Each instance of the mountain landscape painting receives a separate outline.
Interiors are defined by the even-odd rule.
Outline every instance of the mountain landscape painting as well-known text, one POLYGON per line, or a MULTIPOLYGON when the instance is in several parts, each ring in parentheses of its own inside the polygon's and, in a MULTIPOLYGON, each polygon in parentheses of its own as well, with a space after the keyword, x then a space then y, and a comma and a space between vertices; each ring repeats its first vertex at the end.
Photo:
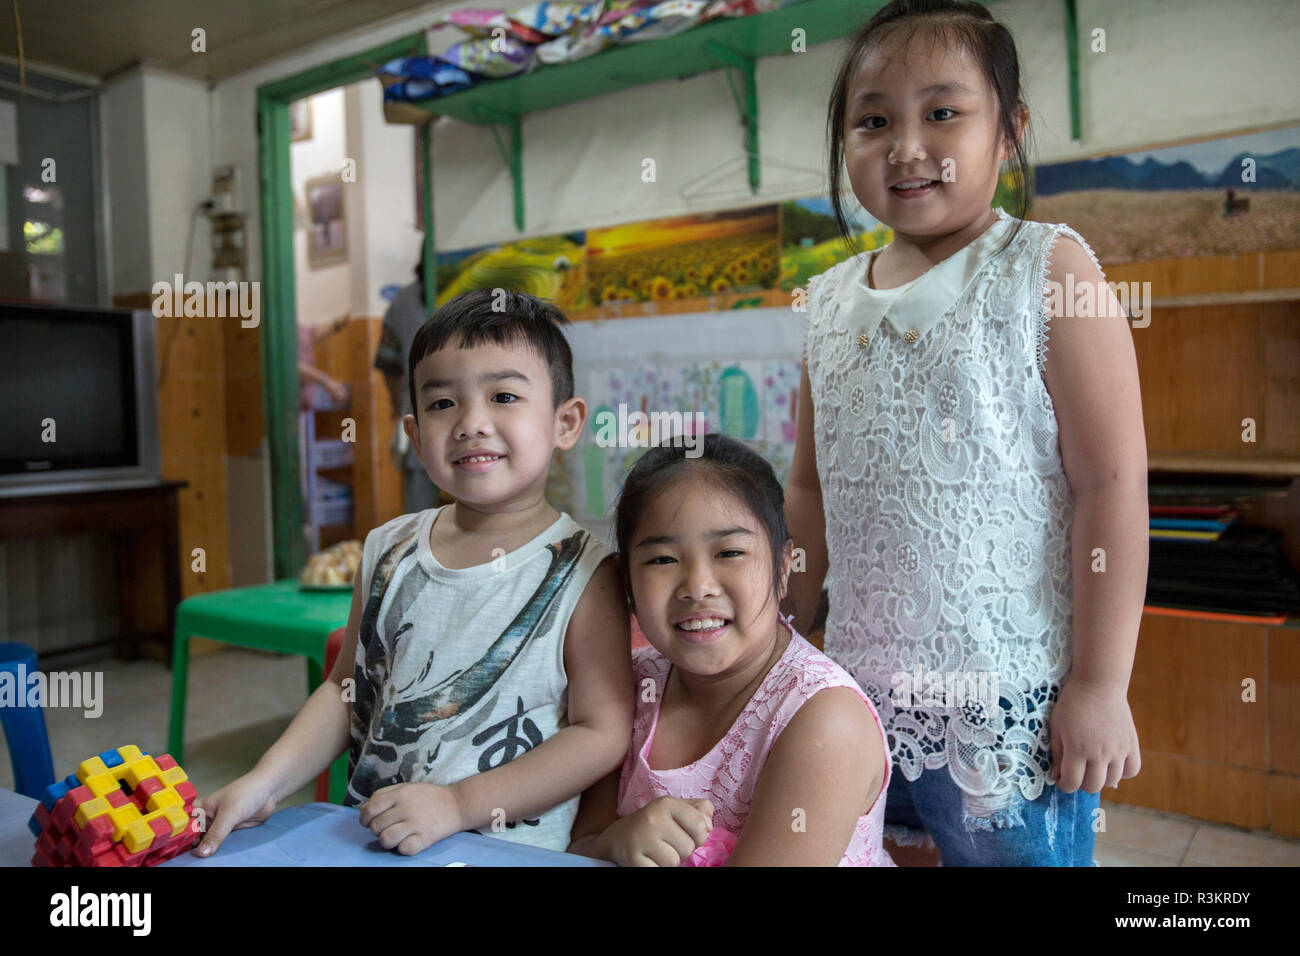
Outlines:
POLYGON ((1033 203, 1029 218, 1046 222, 1066 222, 1084 236, 1103 263, 1235 254, 1300 248, 1300 125, 1285 128, 1090 159, 1033 167, 1033 203))

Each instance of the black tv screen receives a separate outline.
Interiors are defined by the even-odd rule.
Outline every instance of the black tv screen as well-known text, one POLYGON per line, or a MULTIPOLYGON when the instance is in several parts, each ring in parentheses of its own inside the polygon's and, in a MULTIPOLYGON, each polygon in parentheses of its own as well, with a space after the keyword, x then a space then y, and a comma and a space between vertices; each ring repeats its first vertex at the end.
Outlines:
POLYGON ((130 311, 61 308, 0 304, 0 402, 7 412, 0 417, 0 483, 12 488, 27 476, 34 482, 74 479, 94 484, 97 479, 121 479, 156 470, 142 448, 141 398, 151 399, 157 383, 141 379, 152 374, 153 327, 130 311))

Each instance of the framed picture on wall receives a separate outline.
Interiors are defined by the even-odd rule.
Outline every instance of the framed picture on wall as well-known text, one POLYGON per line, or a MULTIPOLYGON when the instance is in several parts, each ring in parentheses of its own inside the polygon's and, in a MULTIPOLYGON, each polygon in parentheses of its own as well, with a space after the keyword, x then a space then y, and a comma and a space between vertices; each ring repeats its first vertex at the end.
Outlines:
POLYGON ((309 220, 307 252, 308 264, 314 269, 348 260, 343 184, 338 174, 310 178, 306 183, 304 189, 309 220))
POLYGON ((311 97, 292 101, 289 106, 291 142, 309 140, 312 136, 312 110, 311 97))

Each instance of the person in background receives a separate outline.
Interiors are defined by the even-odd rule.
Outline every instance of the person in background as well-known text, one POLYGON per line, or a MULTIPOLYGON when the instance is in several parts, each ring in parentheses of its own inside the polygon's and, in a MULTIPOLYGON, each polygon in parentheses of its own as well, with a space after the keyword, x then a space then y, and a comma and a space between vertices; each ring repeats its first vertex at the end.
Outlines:
POLYGON ((345 314, 332 322, 313 325, 301 325, 297 326, 298 370, 300 385, 300 410, 305 411, 312 407, 314 387, 317 383, 323 387, 336 402, 343 402, 348 396, 347 386, 331 377, 328 373, 314 365, 314 345, 340 330, 348 323, 349 315, 345 314))
POLYGON ((406 376, 407 357, 416 333, 426 320, 427 314, 424 296, 424 266, 423 241, 421 241, 421 256, 415 271, 416 279, 401 289, 394 297, 384 315, 380 340, 372 367, 383 373, 397 425, 392 447, 395 453, 400 455, 403 486, 403 509, 406 514, 437 506, 438 492, 405 435, 401 424, 403 416, 414 412, 410 405, 406 376))
POLYGON ((340 331, 350 318, 346 313, 332 322, 297 326, 297 354, 300 391, 300 419, 298 431, 298 444, 300 468, 300 489, 305 506, 303 532, 305 538, 310 529, 308 513, 311 507, 308 490, 308 461, 305 429, 301 420, 301 415, 310 414, 314 404, 316 385, 322 386, 334 401, 340 403, 346 401, 349 393, 346 385, 338 381, 314 364, 314 348, 315 344, 340 331))

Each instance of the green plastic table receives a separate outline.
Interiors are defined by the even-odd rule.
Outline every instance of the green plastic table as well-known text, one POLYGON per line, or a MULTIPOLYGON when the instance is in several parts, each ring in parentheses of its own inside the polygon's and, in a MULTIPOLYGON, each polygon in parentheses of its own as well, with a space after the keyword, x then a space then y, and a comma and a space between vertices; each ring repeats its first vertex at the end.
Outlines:
MULTIPOLYGON (((183 753, 190 637, 201 637, 219 642, 280 653, 297 653, 307 657, 307 682, 309 695, 322 681, 327 638, 334 629, 346 625, 350 609, 351 589, 332 591, 304 591, 294 579, 269 584, 194 595, 181 602, 177 609, 173 656, 173 676, 168 753, 183 767, 183 753)), ((344 753, 330 767, 330 800, 340 804, 345 796, 348 754, 344 753)))

